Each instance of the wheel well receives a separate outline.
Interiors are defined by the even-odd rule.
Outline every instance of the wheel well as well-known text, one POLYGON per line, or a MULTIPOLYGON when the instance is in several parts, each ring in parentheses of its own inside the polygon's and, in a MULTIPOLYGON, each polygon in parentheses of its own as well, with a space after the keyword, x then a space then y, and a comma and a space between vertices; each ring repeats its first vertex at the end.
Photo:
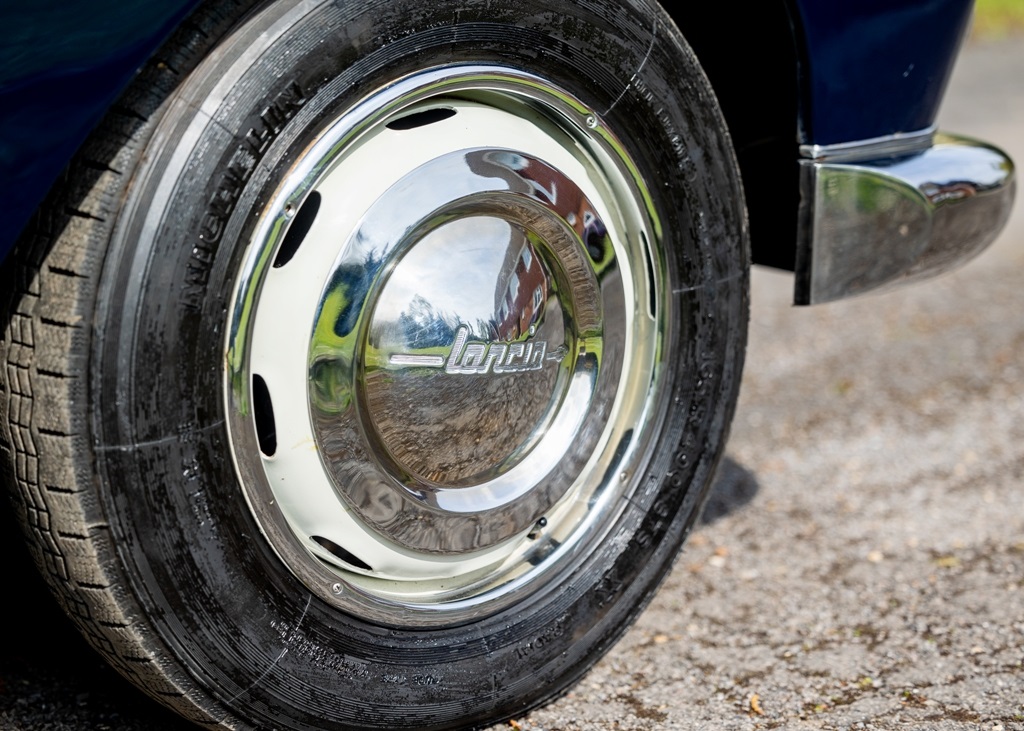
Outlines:
POLYGON ((798 56, 793 22, 784 0, 748 4, 739 10, 735 4, 718 2, 678 4, 670 13, 696 54, 710 80, 723 111, 739 161, 750 222, 753 262, 785 269, 794 270, 797 212, 799 200, 798 175, 798 56))

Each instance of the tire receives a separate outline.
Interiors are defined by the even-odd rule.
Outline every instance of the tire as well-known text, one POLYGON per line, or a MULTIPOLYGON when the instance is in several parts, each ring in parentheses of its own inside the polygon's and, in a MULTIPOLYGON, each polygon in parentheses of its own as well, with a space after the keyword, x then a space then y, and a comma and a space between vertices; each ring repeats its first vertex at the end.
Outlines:
POLYGON ((87 143, 7 265, 0 442, 29 545, 58 598, 92 644, 140 688, 195 722, 229 728, 476 728, 537 707, 568 689, 621 635, 654 593, 702 507, 726 439, 742 368, 748 305, 748 242, 739 176, 722 116, 696 60, 663 10, 643 3, 494 0, 444 3, 309 0, 295 3, 207 3, 172 37, 87 143))

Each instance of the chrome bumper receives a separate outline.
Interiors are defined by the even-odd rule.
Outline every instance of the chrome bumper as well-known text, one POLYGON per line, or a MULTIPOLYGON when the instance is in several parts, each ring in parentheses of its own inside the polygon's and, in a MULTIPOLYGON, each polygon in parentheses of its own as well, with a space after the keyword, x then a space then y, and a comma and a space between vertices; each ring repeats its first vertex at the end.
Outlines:
POLYGON ((996 237, 1008 218, 1015 192, 1014 163, 1001 150, 975 140, 929 131, 851 144, 801 147, 801 204, 798 225, 795 304, 815 304, 882 289, 947 271, 979 253, 996 237))

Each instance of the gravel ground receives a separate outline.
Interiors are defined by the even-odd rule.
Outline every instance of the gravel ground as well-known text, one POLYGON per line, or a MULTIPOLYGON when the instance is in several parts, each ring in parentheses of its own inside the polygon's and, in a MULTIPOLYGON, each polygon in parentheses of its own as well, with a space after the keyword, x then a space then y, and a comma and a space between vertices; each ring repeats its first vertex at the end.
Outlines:
MULTIPOLYGON (((901 291, 807 309, 790 308, 791 276, 755 270, 749 351, 739 409, 713 503, 657 598, 624 641, 565 698, 512 724, 528 731, 679 729, 898 729, 1024 731, 1024 361, 1024 217, 1019 206, 1006 232, 989 251, 958 272, 901 291)), ((940 121, 941 127, 997 142, 1024 161, 1024 75, 1024 45, 1018 40, 968 47, 958 66, 940 121)))
MULTIPOLYGON (((712 503, 660 594, 630 633, 572 692, 552 705, 496 729, 559 731, 602 729, 906 729, 1024 731, 1024 301, 1024 219, 1020 207, 1007 232, 986 255, 954 274, 901 291, 804 310, 789 307, 792 277, 768 271, 755 272, 750 346, 740 407, 712 503)), ((161 731, 183 728, 181 723, 129 687, 89 651, 46 597, 6 524, 8 636, 0 650, 0 730, 74 731, 102 729, 161 731)), ((943 126, 998 142, 1024 162, 1024 45, 1018 40, 969 47, 961 60, 942 117, 943 126)))

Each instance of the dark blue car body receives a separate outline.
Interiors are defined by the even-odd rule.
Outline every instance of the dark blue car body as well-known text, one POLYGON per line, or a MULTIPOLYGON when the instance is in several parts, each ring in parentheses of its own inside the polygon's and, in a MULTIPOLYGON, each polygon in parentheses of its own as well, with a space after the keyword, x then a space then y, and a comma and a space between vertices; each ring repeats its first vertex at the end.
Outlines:
MULTIPOLYGON (((694 47, 720 97, 734 137, 748 188, 767 176, 778 177, 778 161, 796 159, 798 145, 829 145, 927 129, 932 125, 971 11, 971 0, 872 0, 856 3, 836 3, 825 0, 778 0, 749 9, 686 8, 675 11, 677 22, 694 47)), ((0 211, 7 223, 0 234, 0 260, 6 256, 43 197, 96 123, 117 104, 117 98, 140 66, 152 57, 168 34, 199 4, 199 0, 132 1, 93 0, 76 3, 4 3, 0 15, 7 38, 0 52, 0 211)), ((785 185, 768 201, 749 191, 755 260, 792 269, 796 260, 795 233, 798 175, 787 172, 785 185)))

